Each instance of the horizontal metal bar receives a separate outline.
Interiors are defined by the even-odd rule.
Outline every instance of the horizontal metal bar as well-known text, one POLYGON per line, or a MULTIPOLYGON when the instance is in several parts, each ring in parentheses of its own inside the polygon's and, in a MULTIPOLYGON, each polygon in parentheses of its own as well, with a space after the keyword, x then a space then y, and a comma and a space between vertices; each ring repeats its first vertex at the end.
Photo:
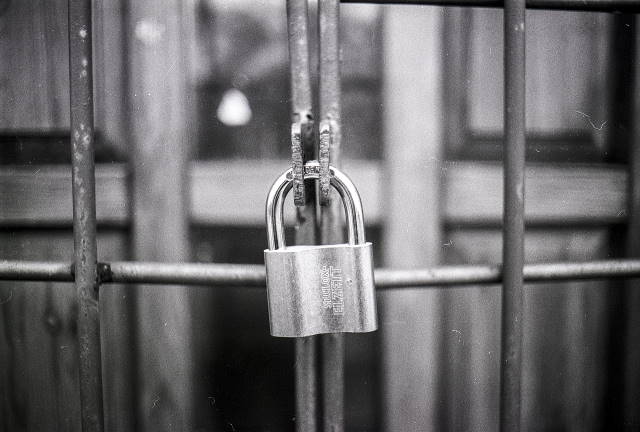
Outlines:
POLYGON ((72 282, 75 280, 74 273, 73 264, 69 263, 51 262, 17 261, 8 261, 4 260, 0 262, 0 280, 27 281, 49 281, 72 282))
POLYGON ((636 260, 608 260, 606 261, 598 261, 578 263, 553 263, 526 265, 524 267, 524 278, 525 282, 544 282, 564 280, 586 280, 591 279, 614 278, 637 277, 640 275, 640 261, 636 260))
POLYGON ((254 286, 261 287, 265 286, 266 276, 264 266, 260 265, 220 264, 174 263, 116 262, 102 265, 102 272, 103 282, 158 284, 194 285, 254 286))
MULTIPOLYGON (((263 265, 224 264, 126 262, 99 263, 100 283, 130 283, 261 287, 265 286, 265 271, 263 265)), ((375 270, 376 288, 381 289, 497 284, 502 281, 502 270, 500 265, 464 265, 462 266, 445 266, 413 270, 380 268, 375 270)), ((563 262, 528 264, 524 266, 524 280, 529 283, 559 281, 640 277, 640 259, 621 259, 584 262, 563 262)), ((49 281, 72 282, 74 278, 73 266, 69 263, 18 261, 0 261, 0 280, 27 281, 49 281)))
MULTIPOLYGON (((640 0, 526 0, 526 8, 535 9, 562 10, 588 11, 599 12, 628 12, 626 13, 640 12, 640 0)), ((386 4, 421 5, 449 6, 472 7, 504 7, 504 0, 341 0, 342 3, 363 3, 386 4)))

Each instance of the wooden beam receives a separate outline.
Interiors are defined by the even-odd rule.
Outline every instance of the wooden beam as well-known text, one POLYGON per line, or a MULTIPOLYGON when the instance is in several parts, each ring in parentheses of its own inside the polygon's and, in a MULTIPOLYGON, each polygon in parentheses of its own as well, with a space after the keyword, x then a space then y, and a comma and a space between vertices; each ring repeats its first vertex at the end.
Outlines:
MULTIPOLYGON (((385 10, 383 37, 384 55, 383 116, 386 172, 382 173, 385 184, 383 206, 384 216, 383 265, 412 269, 421 265, 437 265, 441 258, 442 229, 443 135, 442 61, 441 48, 443 13, 442 9, 389 8, 385 10)), ((419 430, 438 430, 439 399, 441 379, 442 341, 441 336, 443 292, 417 290, 380 294, 380 315, 382 390, 382 431, 419 430)))
MULTIPOLYGON (((626 175, 622 167, 600 166, 591 165, 587 166, 539 165, 528 164, 526 169, 527 203, 535 203, 535 206, 526 206, 525 213, 527 222, 543 224, 548 223, 567 225, 581 222, 603 224, 626 221, 626 175)), ((500 224, 502 212, 502 168, 495 164, 471 163, 452 163, 446 169, 446 189, 445 218, 448 223, 458 224, 477 223, 500 224)))
MULTIPOLYGON (((59 165, 55 166, 37 166, 21 167, 5 166, 0 168, 0 226, 15 227, 72 226, 71 165, 59 165)), ((129 200, 127 198, 126 171, 123 165, 103 165, 96 168, 97 216, 99 223, 106 224, 124 225, 128 223, 130 208, 129 200)))
MULTIPOLYGON (((527 169, 527 199, 537 204, 526 208, 527 221, 531 223, 566 225, 576 223, 595 224, 624 223, 627 218, 626 202, 627 174, 623 167, 599 166, 529 165, 527 169)), ((202 225, 259 226, 264 225, 264 200, 275 175, 289 166, 286 161, 218 161, 193 163, 190 172, 190 221, 202 225)), ((0 167, 0 226, 8 227, 51 226, 71 226, 70 168, 66 166, 31 166, 27 167, 0 167)), ((448 162, 441 167, 444 172, 443 209, 445 223, 459 225, 500 225, 502 208, 502 172, 499 164, 491 163, 448 162)), ((125 227, 129 224, 131 205, 128 200, 126 166, 117 164, 97 166, 96 178, 98 219, 100 224, 125 227)), ((367 223, 373 225, 381 223, 389 210, 387 205, 383 205, 384 170, 379 163, 367 161, 345 161, 345 170, 357 185, 362 196, 367 223)), ((292 211, 287 217, 291 224, 294 216, 292 211)))
MULTIPOLYGON (((191 210, 192 220, 196 223, 206 225, 210 224, 225 225, 264 225, 264 205, 268 191, 276 177, 290 165, 287 161, 258 161, 228 162, 210 162, 194 164, 192 171, 192 205, 191 210)), ((378 221, 381 204, 379 200, 380 181, 377 176, 380 171, 379 164, 372 162, 359 162, 354 164, 345 163, 344 169, 356 184, 363 198, 364 209, 367 222, 378 221)), ((291 211, 287 213, 289 224, 293 222, 293 206, 285 205, 285 209, 291 211)))
MULTIPOLYGON (((129 88, 126 94, 129 111, 132 154, 132 208, 131 217, 133 256, 135 260, 172 261, 186 261, 190 259, 188 216, 189 209, 188 166, 190 143, 189 86, 187 80, 189 75, 187 54, 191 41, 187 36, 186 9, 193 6, 193 2, 141 0, 129 3, 127 30, 129 88)), ((192 295, 186 287, 170 286, 159 292, 148 286, 142 286, 135 291, 137 370, 137 425, 140 430, 190 430, 195 428, 193 399, 195 384, 192 321, 192 295)))

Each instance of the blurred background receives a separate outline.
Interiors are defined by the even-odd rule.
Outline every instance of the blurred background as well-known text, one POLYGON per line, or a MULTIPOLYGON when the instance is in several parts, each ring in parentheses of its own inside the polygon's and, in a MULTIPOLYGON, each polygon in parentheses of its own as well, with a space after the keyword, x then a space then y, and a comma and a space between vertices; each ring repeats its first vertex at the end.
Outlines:
MULTIPOLYGON (((99 256, 100 261, 124 260, 262 263, 266 239, 263 204, 272 181, 289 165, 290 96, 285 0, 114 0, 94 4, 94 68, 99 256)), ((368 239, 374 242, 376 267, 421 267, 442 264, 484 264, 501 262, 503 74, 502 10, 346 4, 341 6, 343 143, 344 166, 363 196, 368 239)), ((639 95, 633 84, 638 73, 635 18, 626 15, 528 10, 527 15, 527 132, 526 261, 532 262, 604 259, 638 254, 638 218, 628 217, 629 151, 638 137, 632 122, 639 95)), ((103 372, 107 431, 281 431, 294 429, 293 341, 269 337, 266 292, 247 288, 106 286, 101 289, 103 372)), ((390 291, 379 293, 380 330, 373 334, 346 336, 346 425, 348 431, 490 431, 498 429, 500 302, 499 286, 390 291)), ((67 7, 65 0, 0 1, 0 259, 71 260, 73 255, 70 169, 67 7)), ((632 289, 635 282, 605 281, 526 285, 525 292, 522 428, 528 431, 640 430, 640 296, 632 289)), ((80 430, 75 292, 72 284, 1 282, 0 287, 0 431, 80 430)), ((315 1, 311 1, 311 30, 316 34, 315 1)))

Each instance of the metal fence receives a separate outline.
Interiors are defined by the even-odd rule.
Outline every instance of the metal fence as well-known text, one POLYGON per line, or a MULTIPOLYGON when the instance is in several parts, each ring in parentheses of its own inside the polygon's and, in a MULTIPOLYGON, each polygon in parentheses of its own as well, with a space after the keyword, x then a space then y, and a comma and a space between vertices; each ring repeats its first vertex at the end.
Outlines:
MULTIPOLYGON (((399 289, 411 287, 435 288, 439 289, 469 285, 501 283, 503 287, 500 413, 500 430, 515 431, 520 429, 520 389, 521 375, 523 282, 529 282, 640 277, 640 260, 612 260, 591 262, 524 264, 525 75, 525 8, 618 12, 640 12, 640 0, 529 0, 429 0, 363 1, 342 0, 346 3, 380 3, 483 7, 504 7, 505 72, 504 105, 505 114, 503 266, 446 266, 412 270, 376 269, 375 276, 377 289, 399 289)), ((82 429, 86 431, 101 431, 103 427, 99 307, 99 289, 111 283, 265 287, 265 271, 263 266, 254 265, 121 262, 97 263, 92 56, 91 0, 69 0, 69 15, 73 221, 75 256, 73 263, 12 261, 0 261, 0 280, 31 281, 74 281, 79 305, 78 332, 82 429)), ((320 130, 332 133, 332 164, 339 164, 340 127, 338 38, 339 0, 320 0, 320 130)), ((288 2, 293 111, 293 120, 302 126, 302 147, 309 144, 304 134, 313 129, 312 119, 306 20, 307 11, 306 0, 288 2)), ((322 346, 323 354, 322 417, 325 430, 343 430, 343 338, 339 335, 325 335, 322 346)), ((296 415, 298 430, 315 430, 318 405, 314 367, 317 350, 314 340, 305 338, 296 341, 296 415)), ((334 207, 328 206, 321 214, 320 242, 333 242, 341 231, 334 207)), ((297 234, 297 242, 313 240, 313 227, 316 222, 308 209, 299 208, 298 218, 307 220, 297 234)))

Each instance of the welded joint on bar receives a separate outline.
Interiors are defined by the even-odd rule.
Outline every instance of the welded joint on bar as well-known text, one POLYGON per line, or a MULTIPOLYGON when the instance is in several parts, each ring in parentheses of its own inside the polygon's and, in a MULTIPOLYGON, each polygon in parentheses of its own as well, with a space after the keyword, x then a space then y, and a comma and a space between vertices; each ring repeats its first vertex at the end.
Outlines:
MULTIPOLYGON (((95 291, 98 292, 101 284, 104 283, 108 283, 112 282, 112 275, 111 268, 109 263, 104 263, 98 262, 96 269, 96 282, 94 285, 95 291)), ((75 262, 70 263, 70 271, 72 280, 75 282, 76 276, 76 269, 75 262)))
POLYGON ((107 263, 98 262, 97 267, 97 277, 98 281, 97 285, 99 290, 99 286, 104 283, 109 283, 113 282, 113 273, 111 269, 111 264, 107 263))

